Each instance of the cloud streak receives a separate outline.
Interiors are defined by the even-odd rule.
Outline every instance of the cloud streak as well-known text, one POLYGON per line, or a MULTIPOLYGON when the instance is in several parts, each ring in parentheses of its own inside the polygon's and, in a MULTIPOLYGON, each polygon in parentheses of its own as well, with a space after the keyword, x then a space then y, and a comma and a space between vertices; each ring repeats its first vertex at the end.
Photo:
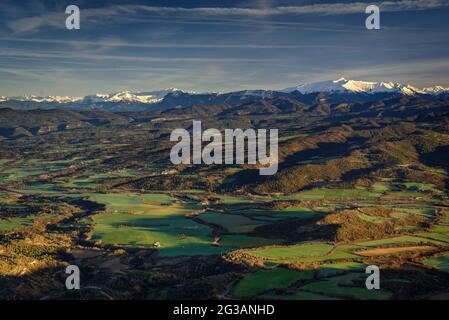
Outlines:
POLYGON ((19 59, 23 58, 27 59, 44 60, 48 61, 49 59, 56 60, 66 60, 70 61, 83 60, 91 62, 92 61, 103 61, 108 60, 112 61, 133 62, 142 62, 155 63, 162 62, 173 63, 177 62, 182 63, 204 63, 208 62, 217 63, 236 63, 240 62, 249 63, 272 63, 277 61, 276 59, 266 58, 234 58, 228 57, 224 58, 206 57, 175 57, 153 56, 121 55, 101 54, 85 52, 81 53, 71 53, 63 51, 21 51, 14 49, 3 49, 0 53, 0 57, 15 59, 19 59))
MULTIPOLYGON (((142 5, 125 5, 111 6, 103 8, 97 8, 81 9, 82 19, 85 23, 101 24, 119 22, 117 23, 136 22, 140 21, 148 14, 153 14, 163 16, 174 16, 179 15, 197 17, 218 17, 241 16, 262 17, 288 15, 300 15, 304 14, 313 15, 342 15, 349 14, 364 13, 367 3, 361 2, 353 2, 351 3, 324 3, 299 6, 270 7, 260 8, 213 7, 198 7, 194 8, 174 7, 162 7, 142 5)), ((37 16, 24 18, 8 22, 7 26, 16 33, 35 31, 43 27, 63 28, 66 15, 62 12, 60 13, 53 13, 37 16)), ((449 7, 449 0, 402 0, 398 1, 385 1, 377 3, 383 12, 413 11, 435 9, 449 7)))
POLYGON ((358 46, 350 45, 302 44, 297 45, 269 44, 241 44, 237 43, 233 44, 213 44, 215 43, 189 44, 163 43, 147 43, 127 42, 119 40, 100 40, 96 41, 82 40, 48 39, 36 38, 20 38, 0 37, 0 41, 33 43, 50 44, 61 44, 76 47, 98 46, 107 47, 151 48, 160 48, 177 49, 175 48, 194 49, 214 48, 221 49, 305 49, 309 48, 326 49, 353 49, 358 46))

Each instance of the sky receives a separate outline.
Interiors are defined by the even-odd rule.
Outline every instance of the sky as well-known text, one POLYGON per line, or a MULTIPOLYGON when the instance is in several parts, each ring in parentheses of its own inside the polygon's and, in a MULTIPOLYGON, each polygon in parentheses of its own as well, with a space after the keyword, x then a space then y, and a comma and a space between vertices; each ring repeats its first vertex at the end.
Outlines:
POLYGON ((317 1, 295 0, 228 0, 102 1, 54 1, 34 0, 20 1, 0 0, 0 96, 33 95, 57 95, 82 96, 99 92, 110 93, 124 90, 137 91, 149 91, 174 87, 184 90, 203 92, 254 89, 279 89, 309 82, 342 78, 371 81, 392 81, 406 83, 419 87, 438 85, 449 87, 449 0, 412 0, 373 2, 361 0, 323 0, 317 1), (70 4, 78 5, 81 13, 80 30, 67 30, 65 8, 70 4), (367 30, 365 7, 373 3, 380 7, 380 30, 367 30))

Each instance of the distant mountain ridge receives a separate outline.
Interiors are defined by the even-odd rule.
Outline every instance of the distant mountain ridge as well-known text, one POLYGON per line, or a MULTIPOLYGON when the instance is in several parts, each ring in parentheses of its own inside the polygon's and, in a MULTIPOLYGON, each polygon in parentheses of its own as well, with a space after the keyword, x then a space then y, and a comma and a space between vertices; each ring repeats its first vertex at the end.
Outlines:
POLYGON ((337 92, 344 93, 342 92, 361 93, 371 94, 378 93, 400 93, 405 95, 426 94, 432 94, 432 95, 449 92, 449 88, 445 88, 438 86, 420 89, 407 84, 388 82, 373 82, 353 80, 348 80, 344 78, 341 78, 337 80, 330 80, 304 84, 294 87, 285 89, 280 91, 289 92, 297 91, 303 94, 318 92, 329 92, 333 93, 337 92))
POLYGON ((181 92, 181 90, 174 88, 169 88, 164 90, 148 92, 139 92, 123 91, 110 94, 98 93, 92 95, 88 95, 84 97, 55 96, 49 96, 41 97, 33 95, 27 96, 20 96, 7 98, 7 97, 0 96, 0 101, 4 101, 11 100, 29 102, 49 102, 60 103, 83 102, 123 102, 136 103, 134 102, 152 104, 161 101, 168 93, 181 92))
POLYGON ((7 107, 15 109, 34 109, 38 108, 47 109, 58 108, 70 110, 96 110, 116 112, 135 111, 143 111, 155 108, 160 109, 184 107, 195 105, 202 105, 227 104, 234 105, 249 102, 258 101, 269 98, 284 97, 292 97, 306 103, 339 102, 382 100, 403 96, 436 96, 449 94, 449 88, 437 86, 420 89, 407 84, 388 82, 374 82, 354 80, 348 80, 344 78, 308 83, 280 90, 247 90, 221 93, 217 92, 207 93, 188 92, 173 88, 157 91, 139 92, 123 91, 109 94, 99 93, 83 97, 53 96, 40 97, 36 96, 12 97, 0 96, 0 107, 7 107))

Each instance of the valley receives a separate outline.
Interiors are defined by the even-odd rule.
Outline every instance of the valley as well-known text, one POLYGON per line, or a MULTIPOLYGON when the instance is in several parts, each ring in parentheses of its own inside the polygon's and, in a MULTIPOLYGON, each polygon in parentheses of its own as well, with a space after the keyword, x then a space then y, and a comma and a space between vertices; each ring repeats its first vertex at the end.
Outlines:
POLYGON ((0 298, 5 299, 278 299, 284 300, 351 299, 432 299, 447 294, 449 245, 448 151, 449 145, 449 99, 444 97, 401 96, 377 101, 311 102, 290 96, 267 97, 260 101, 168 108, 131 112, 0 109, 0 298), (205 128, 236 128, 279 129, 279 172, 272 176, 259 176, 259 165, 173 165, 170 161, 170 132, 175 128, 191 129, 192 120, 201 120, 205 128), (81 291, 66 291, 64 269, 69 263, 79 266, 82 276, 81 291), (382 290, 367 290, 365 268, 373 263, 381 268, 382 290))

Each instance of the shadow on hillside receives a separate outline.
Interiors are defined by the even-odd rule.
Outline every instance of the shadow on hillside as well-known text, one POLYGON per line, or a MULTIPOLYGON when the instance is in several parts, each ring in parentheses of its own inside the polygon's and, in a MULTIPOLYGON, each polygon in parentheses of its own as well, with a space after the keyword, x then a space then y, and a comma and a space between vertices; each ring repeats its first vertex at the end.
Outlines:
MULTIPOLYGON (((83 269, 80 290, 69 290, 65 288, 65 280, 66 276, 62 268, 46 268, 23 276, 7 277, 0 277, 0 300, 105 300, 128 299, 134 300, 155 299, 191 299, 195 300, 210 299, 217 299, 222 294, 216 289, 224 286, 216 284, 221 274, 231 274, 226 290, 228 295, 232 294, 232 287, 228 286, 240 278, 235 272, 250 271, 240 266, 216 268, 226 263, 219 257, 211 257, 211 262, 194 258, 182 266, 175 265, 167 272, 146 272, 136 273, 131 271, 120 275, 98 272, 92 269, 83 269), (169 297, 161 296, 161 292, 169 292, 169 297), (186 268, 190 271, 186 274, 180 268, 186 268), (219 275, 218 279, 212 276, 219 275)), ((261 295, 260 299, 295 299, 299 292, 312 293, 312 299, 356 299, 367 300, 410 299, 414 300, 429 299, 449 299, 448 285, 449 281, 449 274, 435 270, 408 265, 396 269, 388 268, 380 268, 380 291, 366 289, 365 281, 369 275, 364 273, 364 266, 360 267, 339 269, 328 265, 319 269, 315 269, 314 275, 305 278, 289 287, 271 290, 269 296, 261 295)))
MULTIPOLYGON (((447 171, 449 172, 449 161, 448 163, 449 155, 449 145, 445 145, 447 146, 441 146, 436 148, 434 151, 420 156, 420 161, 425 164, 432 167, 443 168, 447 171)), ((449 179, 448 177, 445 181, 445 187, 448 191, 449 189, 449 179)))

